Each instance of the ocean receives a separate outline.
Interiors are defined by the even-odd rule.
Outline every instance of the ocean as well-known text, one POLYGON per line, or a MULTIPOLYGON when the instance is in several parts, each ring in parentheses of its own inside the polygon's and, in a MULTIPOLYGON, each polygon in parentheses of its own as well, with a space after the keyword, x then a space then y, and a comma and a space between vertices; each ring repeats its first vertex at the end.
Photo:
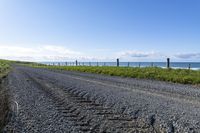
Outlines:
MULTIPOLYGON (((166 62, 121 62, 120 61, 119 66, 124 67, 150 67, 154 66, 155 67, 159 67, 166 68, 166 62)), ((171 62, 170 65, 171 68, 178 69, 188 69, 190 65, 190 69, 195 70, 200 70, 200 62, 171 62)), ((115 66, 118 64, 115 62, 78 62, 78 65, 81 66, 115 66)), ((77 64, 74 62, 42 62, 42 64, 51 65, 70 66, 74 66, 77 64)))

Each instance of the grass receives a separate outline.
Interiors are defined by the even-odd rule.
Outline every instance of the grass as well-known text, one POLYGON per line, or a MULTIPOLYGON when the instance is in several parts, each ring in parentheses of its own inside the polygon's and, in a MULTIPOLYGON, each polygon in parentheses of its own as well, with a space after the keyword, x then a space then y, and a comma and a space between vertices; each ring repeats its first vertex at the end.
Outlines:
POLYGON ((12 62, 4 60, 0 60, 0 78, 1 78, 7 75, 10 69, 10 63, 12 62))
POLYGON ((10 69, 10 63, 12 62, 4 60, 0 60, 0 133, 2 129, 5 126, 6 120, 7 115, 9 110, 8 97, 6 89, 3 87, 2 83, 2 79, 5 78, 8 73, 10 69))
POLYGON ((114 67, 98 66, 100 67, 94 66, 57 66, 37 65, 32 65, 30 66, 36 67, 52 69, 57 69, 62 70, 73 71, 86 72, 100 74, 108 75, 113 76, 117 76, 134 78, 145 79, 152 79, 156 80, 172 82, 177 83, 186 84, 190 84, 199 85, 200 83, 200 71, 193 70, 179 69, 165 69, 157 67, 146 67, 142 68, 136 67, 114 67))

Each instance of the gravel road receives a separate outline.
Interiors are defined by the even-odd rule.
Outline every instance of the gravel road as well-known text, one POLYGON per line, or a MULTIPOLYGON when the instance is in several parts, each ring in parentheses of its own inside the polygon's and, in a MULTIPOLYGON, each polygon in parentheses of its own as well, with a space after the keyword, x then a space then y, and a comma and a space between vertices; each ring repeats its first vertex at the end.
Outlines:
POLYGON ((13 70, 8 77, 8 85, 10 96, 11 110, 10 115, 10 120, 3 132, 23 132, 27 133, 38 132, 67 132, 71 133, 84 132, 97 133, 102 132, 106 133, 115 132, 120 133, 157 132, 165 132, 169 133, 178 132, 182 133, 185 132, 200 132, 200 88, 188 85, 183 85, 158 81, 113 77, 108 76, 85 73, 63 71, 24 67, 20 66, 15 66, 13 70))

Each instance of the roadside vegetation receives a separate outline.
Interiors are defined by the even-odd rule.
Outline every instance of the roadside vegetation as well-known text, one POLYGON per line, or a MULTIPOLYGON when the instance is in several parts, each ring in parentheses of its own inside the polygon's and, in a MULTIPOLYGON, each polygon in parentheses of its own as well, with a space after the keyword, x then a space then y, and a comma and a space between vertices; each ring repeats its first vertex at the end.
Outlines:
POLYGON ((2 129, 5 125, 6 119, 9 109, 8 94, 5 88, 2 84, 2 80, 5 78, 8 73, 10 69, 10 61, 2 60, 0 60, 0 133, 2 129))
POLYGON ((152 79, 156 80, 172 82, 177 83, 186 84, 190 84, 199 85, 200 83, 200 71, 195 70, 177 69, 167 69, 156 67, 140 67, 142 68, 136 67, 122 67, 94 66, 57 66, 39 65, 32 65, 30 66, 36 67, 52 69, 66 70, 71 71, 76 71, 92 73, 108 75, 113 76, 117 76, 134 78, 145 79, 152 79))
POLYGON ((0 78, 4 78, 2 77, 6 76, 10 69, 10 63, 12 62, 5 60, 0 60, 0 78))

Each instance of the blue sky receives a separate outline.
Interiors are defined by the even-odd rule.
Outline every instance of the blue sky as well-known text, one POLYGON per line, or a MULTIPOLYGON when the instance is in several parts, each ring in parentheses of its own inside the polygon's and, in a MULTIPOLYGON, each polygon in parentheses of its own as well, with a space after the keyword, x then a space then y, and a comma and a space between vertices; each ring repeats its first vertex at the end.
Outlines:
POLYGON ((0 58, 35 61, 64 61, 77 59, 84 61, 115 61, 116 58, 120 58, 123 61, 166 61, 165 57, 170 57, 174 61, 200 61, 200 0, 0 0, 0 58))

